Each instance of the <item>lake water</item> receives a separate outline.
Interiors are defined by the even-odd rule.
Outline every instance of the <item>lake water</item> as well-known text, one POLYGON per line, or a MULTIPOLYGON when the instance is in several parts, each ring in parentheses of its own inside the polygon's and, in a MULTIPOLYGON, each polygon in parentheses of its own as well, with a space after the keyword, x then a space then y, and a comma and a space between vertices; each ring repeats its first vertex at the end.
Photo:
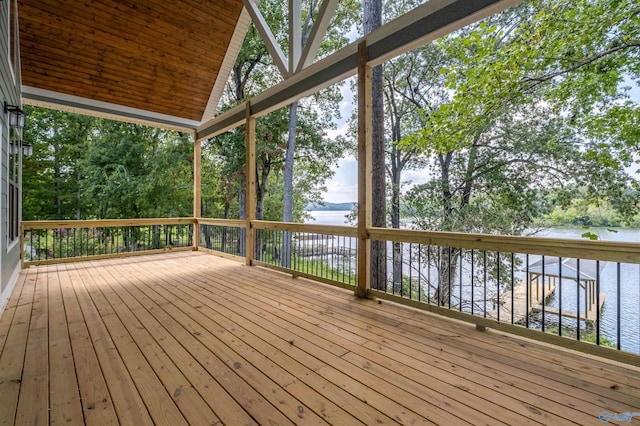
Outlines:
MULTIPOLYGON (((591 228, 587 229, 579 228, 548 228, 537 233, 533 236, 539 237, 558 238, 572 238, 586 240, 580 236, 588 231, 597 235, 599 240, 608 241, 640 242, 640 229, 616 229, 612 232, 604 228, 591 228)), ((304 223, 310 223, 331 225, 338 226, 356 226, 347 223, 346 217, 351 211, 309 211, 308 213, 313 217, 304 223)))
MULTIPOLYGON (((618 302, 620 306, 620 337, 622 349, 640 354, 640 265, 622 263, 606 262, 601 274, 600 292, 605 294, 605 301, 601 316, 601 335, 613 342, 617 342, 618 327, 617 323, 618 313, 618 302), (618 273, 620 277, 618 282, 618 273)), ((599 240, 607 241, 640 242, 640 229, 617 229, 615 233, 605 229, 593 228, 589 229, 575 228, 549 228, 536 233, 534 237, 543 237, 586 240, 580 236, 587 231, 598 235, 599 240)), ((350 211, 313 211, 308 212, 314 219, 309 219, 306 223, 324 224, 338 226, 355 226, 346 222, 346 216, 350 211)), ((562 290, 562 309, 576 311, 577 297, 578 292, 575 281, 563 279, 562 290)), ((548 306, 558 308, 559 302, 557 294, 548 306)), ((540 256, 530 256, 530 263, 534 262, 540 256)), ((563 324, 567 325, 570 320, 563 320, 563 324)), ((524 279, 524 274, 521 270, 520 274, 524 279)))

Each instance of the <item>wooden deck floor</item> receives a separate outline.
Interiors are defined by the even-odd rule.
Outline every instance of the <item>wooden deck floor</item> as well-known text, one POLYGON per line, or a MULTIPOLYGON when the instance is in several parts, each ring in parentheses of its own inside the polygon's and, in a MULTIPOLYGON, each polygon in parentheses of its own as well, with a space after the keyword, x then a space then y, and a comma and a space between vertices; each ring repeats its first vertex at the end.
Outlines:
POLYGON ((640 413, 640 371, 493 332, 478 332, 471 326, 387 303, 356 299, 349 292, 200 253, 173 253, 152 256, 30 268, 24 272, 0 321, 0 424, 62 424, 191 425, 384 424, 496 425, 501 424, 599 424, 599 413, 640 413))

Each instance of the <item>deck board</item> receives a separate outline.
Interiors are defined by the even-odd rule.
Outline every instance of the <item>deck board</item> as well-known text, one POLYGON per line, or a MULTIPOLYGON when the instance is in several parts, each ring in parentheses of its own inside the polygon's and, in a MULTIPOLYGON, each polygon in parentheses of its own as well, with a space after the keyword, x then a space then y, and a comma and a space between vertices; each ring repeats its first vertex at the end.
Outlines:
MULTIPOLYGON (((190 424, 194 425, 307 424, 355 425, 360 424, 597 424, 599 412, 640 412, 640 369, 494 332, 477 332, 472 326, 389 303, 356 299, 347 291, 201 253, 182 252, 142 257, 34 267, 24 270, 0 320, 0 424, 190 424)), ((640 416, 631 421, 640 425, 640 416)))

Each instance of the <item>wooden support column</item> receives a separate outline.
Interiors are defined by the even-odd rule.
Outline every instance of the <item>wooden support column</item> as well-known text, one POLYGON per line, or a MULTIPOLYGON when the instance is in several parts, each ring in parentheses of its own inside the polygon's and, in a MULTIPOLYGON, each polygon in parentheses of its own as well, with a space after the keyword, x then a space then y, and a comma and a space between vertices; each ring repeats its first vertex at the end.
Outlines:
POLYGON ((357 261, 358 271, 358 283, 354 293, 358 297, 367 297, 370 286, 370 243, 368 232, 372 222, 371 207, 371 184, 372 180, 371 169, 372 160, 371 155, 372 101, 372 76, 371 67, 367 64, 368 58, 368 49, 365 41, 358 44, 358 257, 357 261))
POLYGON ((246 228, 245 236, 246 240, 245 248, 246 252, 246 265, 252 265, 254 253, 254 231, 252 227, 252 223, 255 219, 256 209, 256 146, 255 119, 251 115, 251 106, 250 102, 246 102, 245 113, 245 126, 246 162, 246 186, 245 190, 246 228))
POLYGON ((193 226, 193 240, 194 250, 198 251, 200 235, 199 225, 197 221, 201 216, 201 141, 196 140, 196 134, 193 132, 194 144, 194 153, 193 151, 194 159, 194 174, 193 181, 194 185, 193 194, 193 214, 196 221, 193 226))

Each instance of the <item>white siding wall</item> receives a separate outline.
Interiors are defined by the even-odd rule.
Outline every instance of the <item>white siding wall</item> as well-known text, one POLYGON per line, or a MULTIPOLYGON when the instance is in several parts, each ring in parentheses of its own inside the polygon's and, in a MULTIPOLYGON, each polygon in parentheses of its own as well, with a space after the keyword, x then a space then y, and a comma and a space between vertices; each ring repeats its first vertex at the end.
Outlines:
POLYGON ((0 137, 1 150, 0 173, 0 313, 4 307, 17 278, 17 273, 20 263, 20 248, 17 243, 9 251, 7 246, 8 212, 7 182, 8 176, 8 145, 9 131, 7 121, 7 116, 4 112, 4 102, 15 105, 21 105, 19 63, 16 70, 12 70, 9 59, 9 13, 12 0, 0 1, 0 125, 2 129, 0 137))

